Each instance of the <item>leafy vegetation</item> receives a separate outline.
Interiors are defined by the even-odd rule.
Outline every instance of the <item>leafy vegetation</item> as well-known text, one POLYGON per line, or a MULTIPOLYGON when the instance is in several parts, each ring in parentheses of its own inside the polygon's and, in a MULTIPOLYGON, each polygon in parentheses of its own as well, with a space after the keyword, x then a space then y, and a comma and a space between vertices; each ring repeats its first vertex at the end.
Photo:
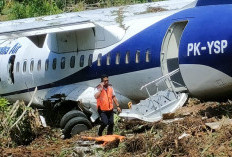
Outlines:
POLYGON ((4 98, 0 98, 0 112, 4 112, 6 109, 9 103, 9 101, 8 100, 4 98))
POLYGON ((41 124, 39 118, 38 110, 34 110, 30 107, 25 105, 26 104, 22 101, 16 101, 13 105, 9 105, 9 101, 4 98, 0 98, 0 147, 3 146, 8 146, 25 145, 30 143, 39 133, 41 128, 40 126, 41 124))
POLYGON ((0 18, 0 20, 9 20, 26 18, 31 17, 36 17, 40 16, 56 14, 64 12, 69 12, 82 11, 88 9, 93 9, 101 7, 101 8, 108 7, 124 5, 132 4, 149 2, 154 1, 163 1, 161 0, 0 0, 0 12, 3 17, 4 14, 4 18, 0 18))

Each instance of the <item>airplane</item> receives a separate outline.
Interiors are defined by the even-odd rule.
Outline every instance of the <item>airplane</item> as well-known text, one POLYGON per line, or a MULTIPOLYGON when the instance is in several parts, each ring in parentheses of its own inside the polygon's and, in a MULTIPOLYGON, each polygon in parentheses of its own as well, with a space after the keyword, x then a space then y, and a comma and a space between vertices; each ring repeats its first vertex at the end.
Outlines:
MULTIPOLYGON (((186 0, 185 4, 190 3, 184 8, 172 9, 158 13, 142 14, 135 14, 129 17, 122 15, 126 8, 121 8, 117 10, 101 9, 94 11, 86 11, 78 13, 72 13, 4 22, 0 23, 0 96, 13 101, 20 99, 29 102, 34 92, 33 104, 38 107, 45 107, 47 103, 52 108, 49 112, 54 115, 60 112, 64 112, 64 116, 59 121, 66 137, 90 128, 97 122, 99 117, 96 107, 96 100, 94 96, 94 89, 99 83, 102 74, 108 74, 110 82, 113 86, 120 105, 127 109, 128 101, 137 104, 140 100, 149 99, 150 93, 145 90, 140 90, 141 87, 145 87, 154 81, 164 81, 160 88, 171 86, 174 94, 183 93, 199 98, 229 97, 232 90, 232 65, 231 59, 232 40, 231 35, 232 27, 230 27, 232 2, 227 0, 200 0, 194 1, 186 0), (103 19, 103 15, 107 13, 112 15, 103 19), (117 23, 116 17, 125 21, 117 23)), ((158 3, 162 6, 171 4, 178 1, 170 0, 158 3)), ((155 88, 148 89, 155 94, 159 91, 155 88)), ((183 96, 182 105, 187 98, 183 96)))

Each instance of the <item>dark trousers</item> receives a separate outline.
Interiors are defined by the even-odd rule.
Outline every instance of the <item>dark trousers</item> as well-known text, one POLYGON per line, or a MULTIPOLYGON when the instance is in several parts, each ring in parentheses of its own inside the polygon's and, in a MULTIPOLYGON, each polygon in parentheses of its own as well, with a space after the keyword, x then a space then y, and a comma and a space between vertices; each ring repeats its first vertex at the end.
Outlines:
POLYGON ((100 111, 100 114, 99 112, 101 119, 101 123, 100 127, 98 131, 98 135, 101 136, 102 136, 102 133, 106 126, 108 125, 107 131, 107 135, 111 135, 113 134, 114 120, 114 115, 113 111, 100 111))

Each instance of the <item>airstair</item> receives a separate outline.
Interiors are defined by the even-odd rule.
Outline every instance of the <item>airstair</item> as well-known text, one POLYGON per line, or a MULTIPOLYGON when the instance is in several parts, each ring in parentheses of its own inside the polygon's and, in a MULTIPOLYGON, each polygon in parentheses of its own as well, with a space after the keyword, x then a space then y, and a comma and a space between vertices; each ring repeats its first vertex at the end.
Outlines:
POLYGON ((142 100, 138 104, 132 105, 130 109, 123 109, 119 116, 124 118, 131 119, 138 119, 149 122, 153 122, 158 121, 162 119, 162 115, 166 113, 172 113, 176 111, 179 108, 183 106, 187 99, 187 94, 185 93, 177 93, 175 90, 174 84, 178 84, 179 86, 183 86, 178 83, 173 81, 169 78, 179 72, 179 69, 177 69, 173 71, 149 83, 141 87, 140 91, 141 90, 145 89, 149 96, 149 98, 142 100), (157 90, 156 94, 152 95, 150 93, 147 87, 152 85, 154 85, 157 90), (165 84, 168 84, 166 89, 160 90, 160 86, 165 83, 165 84))

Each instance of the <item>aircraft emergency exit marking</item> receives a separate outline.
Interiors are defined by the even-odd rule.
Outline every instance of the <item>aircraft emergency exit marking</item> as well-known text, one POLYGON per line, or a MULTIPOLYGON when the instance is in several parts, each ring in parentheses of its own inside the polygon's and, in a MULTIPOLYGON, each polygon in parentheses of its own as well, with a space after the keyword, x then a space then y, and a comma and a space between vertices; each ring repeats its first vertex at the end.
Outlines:
POLYGON ((226 51, 225 50, 228 46, 228 41, 226 40, 220 40, 222 41, 217 40, 215 41, 209 41, 207 42, 207 46, 203 46, 201 42, 195 43, 188 43, 187 52, 187 56, 191 56, 192 55, 196 56, 200 56, 200 55, 205 52, 204 51, 209 53, 210 55, 213 54, 222 54, 226 51), (205 50, 209 49, 208 50, 208 51, 205 50))

